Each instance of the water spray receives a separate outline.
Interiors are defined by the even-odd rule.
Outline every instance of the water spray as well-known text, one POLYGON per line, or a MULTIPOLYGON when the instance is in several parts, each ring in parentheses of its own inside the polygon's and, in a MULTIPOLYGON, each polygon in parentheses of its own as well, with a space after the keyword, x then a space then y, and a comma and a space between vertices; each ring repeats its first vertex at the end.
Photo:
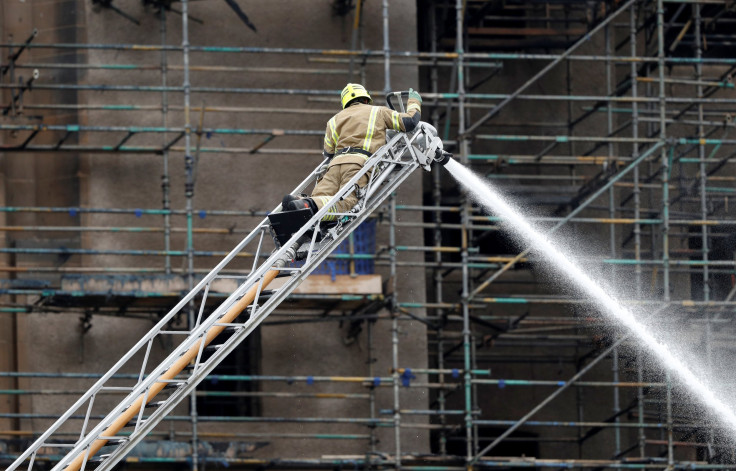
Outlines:
MULTIPOLYGON (((502 218, 506 226, 543 257, 548 260, 553 268, 572 282, 576 288, 589 296, 606 316, 629 329, 630 333, 638 338, 650 352, 662 362, 666 368, 674 374, 691 393, 713 412, 714 416, 736 434, 736 413, 711 390, 673 353, 669 347, 658 339, 624 307, 594 281, 577 265, 572 261, 572 257, 557 248, 550 237, 539 232, 530 224, 523 215, 508 202, 487 182, 453 159, 448 158, 442 163, 454 178, 471 192, 477 202, 502 218)), ((484 450, 478 456, 482 455, 489 450, 484 450)))

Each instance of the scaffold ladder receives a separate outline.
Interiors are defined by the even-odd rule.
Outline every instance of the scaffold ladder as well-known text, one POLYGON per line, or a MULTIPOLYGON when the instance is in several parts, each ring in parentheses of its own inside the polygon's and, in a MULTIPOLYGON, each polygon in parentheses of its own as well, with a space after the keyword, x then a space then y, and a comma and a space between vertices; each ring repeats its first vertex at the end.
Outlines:
MULTIPOLYGON (((364 167, 321 209, 287 241, 268 254, 272 228, 267 217, 247 236, 207 275, 44 433, 9 466, 9 471, 21 468, 32 470, 41 450, 68 450, 52 470, 76 471, 94 468, 98 471, 110 470, 185 398, 189 397, 199 383, 269 315, 354 230, 373 212, 419 167, 429 170, 432 162, 446 160, 448 154, 442 152, 442 143, 432 125, 420 121, 413 133, 399 133, 368 159, 364 167), (247 253, 254 255, 253 268, 237 289, 208 316, 203 316, 213 282, 227 276, 223 270, 238 255, 247 253), (152 367, 149 360, 154 342, 175 337, 186 337, 159 365, 152 367), (338 216, 338 222, 326 223, 321 220, 342 198, 356 191, 360 201, 347 213, 330 213, 338 216), (195 321, 187 330, 171 330, 170 325, 178 315, 184 315, 191 303, 198 305, 195 321), (95 407, 107 409, 105 394, 113 392, 128 394, 103 417, 95 414, 95 407), (266 287, 277 276, 288 277, 279 289, 266 291, 266 287), (135 379, 126 384, 120 373, 133 368, 138 372, 135 379), (305 259, 301 267, 288 266, 298 253, 305 259), (369 182, 363 189, 356 186, 363 175, 369 175, 369 182), (226 340, 214 341, 226 329, 232 333, 226 340), (152 399, 165 390, 168 394, 164 399, 154 403, 152 399), (75 442, 68 439, 70 430, 77 438, 75 442)), ((292 192, 299 195, 317 179, 319 166, 292 192)))

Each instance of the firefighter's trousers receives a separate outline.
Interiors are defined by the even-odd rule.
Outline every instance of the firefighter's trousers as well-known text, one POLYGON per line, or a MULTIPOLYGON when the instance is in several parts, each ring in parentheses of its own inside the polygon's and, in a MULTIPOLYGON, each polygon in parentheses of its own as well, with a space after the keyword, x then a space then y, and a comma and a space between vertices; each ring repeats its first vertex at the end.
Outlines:
MULTIPOLYGON (((331 198, 360 171, 363 165, 352 162, 345 163, 336 163, 330 166, 324 176, 318 180, 314 190, 311 196, 320 210, 331 198)), ((333 221, 338 218, 331 213, 341 213, 346 212, 352 208, 358 201, 355 192, 351 192, 333 206, 328 214, 322 218, 325 221, 333 221)), ((358 186, 362 188, 366 186, 369 180, 369 174, 367 173, 358 180, 358 186)))

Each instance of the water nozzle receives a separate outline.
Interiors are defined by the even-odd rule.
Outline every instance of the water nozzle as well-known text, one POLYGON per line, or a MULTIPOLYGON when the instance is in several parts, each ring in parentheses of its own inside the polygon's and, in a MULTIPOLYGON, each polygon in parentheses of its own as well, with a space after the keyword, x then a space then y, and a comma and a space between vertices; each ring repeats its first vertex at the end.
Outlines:
POLYGON ((443 166, 445 166, 452 158, 452 154, 443 150, 439 149, 438 148, 435 154, 435 161, 439 164, 443 166))

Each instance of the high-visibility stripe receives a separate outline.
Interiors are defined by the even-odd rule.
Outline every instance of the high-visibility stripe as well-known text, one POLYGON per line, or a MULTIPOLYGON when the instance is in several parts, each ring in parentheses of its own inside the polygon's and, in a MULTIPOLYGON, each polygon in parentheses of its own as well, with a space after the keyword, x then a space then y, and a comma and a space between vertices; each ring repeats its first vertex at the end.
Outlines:
POLYGON ((331 135, 332 142, 332 146, 336 148, 339 137, 338 133, 336 131, 336 122, 334 117, 328 121, 328 125, 330 129, 332 136, 331 135))
MULTIPOLYGON (((324 221, 332 221, 337 219, 336 215, 330 213, 337 213, 335 206, 328 209, 328 213, 321 219, 324 221)), ((322 207, 326 206, 331 198, 330 196, 317 196, 319 197, 312 197, 321 201, 322 207)))
POLYGON ((421 106, 419 104, 413 103, 407 107, 407 112, 411 112, 413 110, 421 110, 421 106))
POLYGON ((399 122, 400 117, 398 112, 394 111, 392 113, 393 130, 400 131, 400 120, 399 122))
POLYGON ((376 118, 379 108, 377 107, 372 107, 371 113, 369 119, 368 126, 364 142, 363 149, 370 152, 370 147, 372 138, 375 130, 375 124, 376 118))

